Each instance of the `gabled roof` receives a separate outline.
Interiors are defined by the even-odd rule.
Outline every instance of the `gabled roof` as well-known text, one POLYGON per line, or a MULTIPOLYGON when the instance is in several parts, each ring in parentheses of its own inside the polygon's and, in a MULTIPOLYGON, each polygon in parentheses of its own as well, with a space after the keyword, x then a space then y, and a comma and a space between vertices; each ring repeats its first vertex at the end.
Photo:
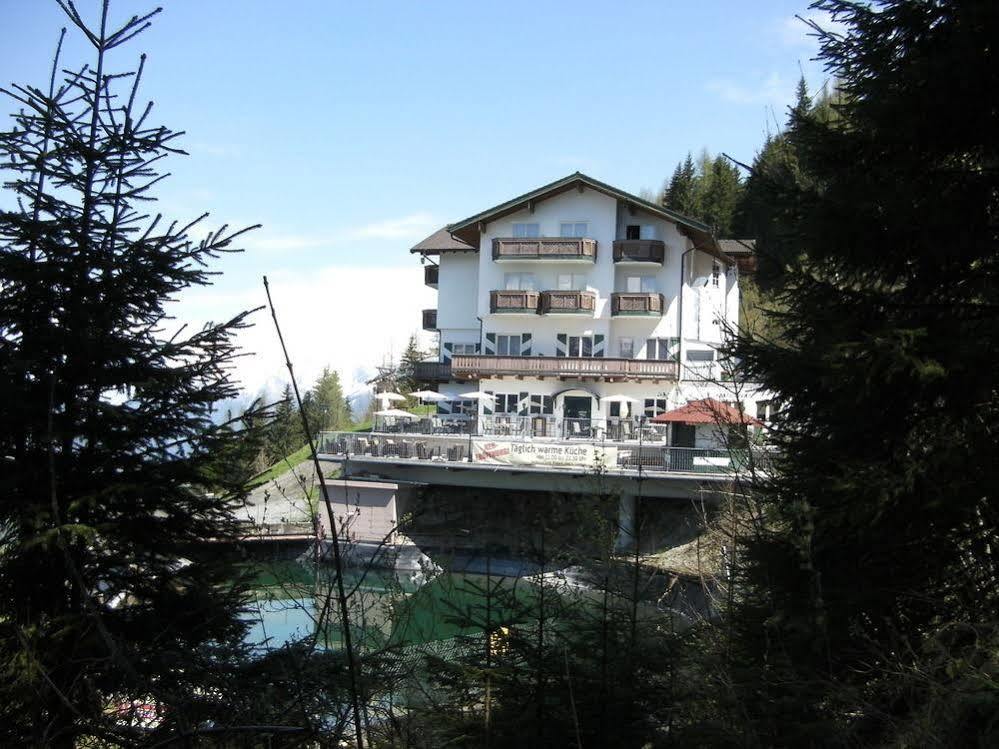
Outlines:
POLYGON ((477 247, 472 246, 465 242, 452 236, 446 226, 438 230, 411 248, 411 253, 420 253, 426 255, 444 252, 460 252, 477 251, 477 247))
POLYGON ((755 239, 721 239, 719 242, 720 247, 725 254, 732 256, 740 255, 745 256, 755 253, 755 239))
POLYGON ((712 424, 744 424, 754 426, 764 426, 762 422, 742 412, 730 405, 710 398, 690 401, 685 405, 676 409, 656 415, 651 421, 657 423, 712 424))
POLYGON ((453 237, 477 248, 481 223, 487 223, 520 210, 534 202, 546 199, 574 188, 590 188, 651 214, 672 222, 677 225, 678 229, 692 240, 695 247, 728 263, 733 262, 722 251, 707 225, 602 182, 579 172, 567 176, 455 223, 446 227, 453 237))

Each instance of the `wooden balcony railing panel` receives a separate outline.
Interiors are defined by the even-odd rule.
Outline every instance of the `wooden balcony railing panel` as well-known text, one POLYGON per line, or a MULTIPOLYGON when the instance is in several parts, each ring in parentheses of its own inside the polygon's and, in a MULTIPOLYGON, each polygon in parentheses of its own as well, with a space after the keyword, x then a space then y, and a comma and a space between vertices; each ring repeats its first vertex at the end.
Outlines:
POLYGON ((439 266, 435 265, 426 265, 424 268, 424 277, 425 285, 435 288, 438 286, 439 278, 439 266))
POLYGON ((449 382, 451 378, 451 364, 443 362, 417 362, 414 366, 413 379, 421 383, 449 382))
POLYGON ((541 292, 541 314, 556 313, 593 313, 596 305, 596 294, 590 291, 568 290, 552 290, 541 292))
POLYGON ((424 330, 432 331, 437 329, 437 309, 424 309, 422 312, 422 326, 424 330))
POLYGON ((536 377, 635 379, 675 379, 677 374, 677 363, 672 361, 601 358, 544 357, 493 356, 480 355, 456 355, 452 357, 451 372, 455 379, 475 379, 499 376, 536 377))
POLYGON ((597 243, 595 239, 583 238, 545 237, 541 238, 493 238, 493 260, 580 260, 592 262, 596 259, 597 243))
POLYGON ((535 291, 505 290, 495 290, 490 292, 490 313, 537 313, 539 306, 540 293, 535 291))
POLYGON ((613 262, 643 262, 663 264, 665 260, 666 247, 664 242, 660 240, 614 240, 613 245, 613 262))
POLYGON ((662 315, 664 310, 664 299, 662 294, 652 293, 614 292, 611 296, 611 305, 612 315, 626 316, 631 315, 662 315))

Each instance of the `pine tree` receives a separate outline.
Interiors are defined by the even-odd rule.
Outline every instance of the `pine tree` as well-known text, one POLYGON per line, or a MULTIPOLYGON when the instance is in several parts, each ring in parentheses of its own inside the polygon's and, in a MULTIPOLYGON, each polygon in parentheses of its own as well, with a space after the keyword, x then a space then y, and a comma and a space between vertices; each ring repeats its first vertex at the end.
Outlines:
POLYGON ((290 384, 285 384, 281 399, 275 406, 273 418, 267 428, 267 454, 270 464, 274 464, 299 449, 305 442, 300 419, 290 384))
POLYGON ((341 430, 350 426, 350 410, 343 393, 338 372, 325 367, 316 381, 310 393, 314 411, 309 420, 316 430, 341 430))
POLYGON ((418 388, 414 377, 417 364, 422 361, 425 355, 423 351, 419 348, 418 338, 413 334, 410 338, 406 348, 401 355, 400 362, 397 372, 397 385, 403 393, 408 393, 418 388))
POLYGON ((15 208, 0 212, 0 362, 6 395, 0 402, 2 477, 0 500, 0 706, 0 744, 7 746, 133 745, 146 737, 115 711, 134 702, 153 702, 165 712, 155 735, 168 736, 211 721, 228 721, 226 675, 243 654, 242 595, 229 562, 197 541, 236 539, 233 504, 241 496, 259 433, 252 417, 243 429, 212 423, 215 405, 238 395, 230 373, 238 352, 232 336, 247 324, 246 313, 194 330, 179 329, 166 315, 165 304, 183 290, 209 284, 208 263, 231 247, 242 231, 201 231, 201 218, 185 223, 145 215, 160 158, 179 152, 174 131, 150 123, 151 106, 137 100, 144 59, 131 75, 111 73, 111 53, 148 25, 151 13, 109 31, 107 2, 98 27, 90 29, 69 2, 60 5, 94 50, 94 64, 65 73, 57 54, 48 90, 20 85, 3 91, 19 108, 13 127, 0 134, 0 161, 15 208))
POLYGON ((737 348, 748 376, 761 381, 785 403, 775 435, 780 451, 777 472, 760 496, 767 523, 747 544, 739 604, 731 614, 738 637, 739 681, 752 686, 742 696, 757 743, 978 746, 996 744, 999 590, 996 435, 999 431, 999 402, 994 375, 999 367, 999 246, 995 225, 999 187, 999 113, 989 92, 999 90, 999 65, 992 50, 999 27, 999 6, 991 2, 921 2, 890 0, 872 7, 839 0, 818 3, 847 26, 847 34, 823 37, 821 59, 839 79, 840 95, 829 109, 795 107, 790 128, 752 177, 758 246, 770 263, 769 283, 780 306, 781 341, 746 337, 737 348))

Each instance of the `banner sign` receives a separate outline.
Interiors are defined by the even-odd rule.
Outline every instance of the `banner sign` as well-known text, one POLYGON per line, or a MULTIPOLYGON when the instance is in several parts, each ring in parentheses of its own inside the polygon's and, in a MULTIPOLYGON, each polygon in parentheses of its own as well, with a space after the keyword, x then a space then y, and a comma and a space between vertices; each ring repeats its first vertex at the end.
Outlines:
POLYGON ((602 447, 585 443, 578 444, 530 442, 496 441, 476 438, 473 442, 473 462, 502 465, 566 466, 595 469, 600 468, 614 468, 617 463, 617 447, 602 447))

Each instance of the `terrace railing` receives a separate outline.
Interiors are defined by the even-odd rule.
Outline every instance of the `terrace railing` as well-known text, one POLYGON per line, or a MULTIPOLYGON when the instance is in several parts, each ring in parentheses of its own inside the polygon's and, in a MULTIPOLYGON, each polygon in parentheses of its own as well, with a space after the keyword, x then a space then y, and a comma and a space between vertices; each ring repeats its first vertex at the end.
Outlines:
POLYGON ((660 265, 664 263, 666 247, 664 242, 659 240, 614 240, 613 245, 613 259, 615 263, 656 263, 660 265))
POLYGON ((571 260, 592 262, 596 259, 597 240, 587 238, 541 237, 537 238, 494 238, 492 244, 493 260, 504 261, 546 260, 559 261, 571 260))
POLYGON ((463 354, 453 356, 451 364, 452 375, 457 379, 476 379, 503 376, 513 376, 578 378, 585 377, 612 380, 671 380, 677 377, 677 362, 656 360, 600 358, 491 356, 463 354))
MULTIPOLYGON (((768 470, 771 463, 770 453, 762 448, 741 449, 673 447, 662 441, 616 442, 591 436, 588 441, 600 447, 614 448, 615 463, 610 470, 633 471, 639 470, 658 473, 731 474, 746 472, 751 469, 768 470)), ((399 432, 356 433, 352 432, 328 432, 320 435, 319 452, 336 458, 373 458, 395 461, 459 462, 468 463, 475 436, 466 434, 430 434, 399 432)), ((497 421, 486 436, 527 442, 530 436, 503 432, 501 426, 505 422, 497 421)), ((515 416, 509 423, 510 428, 524 430, 527 421, 518 421, 515 416)), ((548 440, 547 444, 574 442, 578 439, 587 439, 580 435, 571 439, 548 440)))
POLYGON ((550 290, 541 292, 540 305, 541 314, 561 314, 576 313, 591 314, 595 311, 596 301, 596 292, 573 290, 550 290))

